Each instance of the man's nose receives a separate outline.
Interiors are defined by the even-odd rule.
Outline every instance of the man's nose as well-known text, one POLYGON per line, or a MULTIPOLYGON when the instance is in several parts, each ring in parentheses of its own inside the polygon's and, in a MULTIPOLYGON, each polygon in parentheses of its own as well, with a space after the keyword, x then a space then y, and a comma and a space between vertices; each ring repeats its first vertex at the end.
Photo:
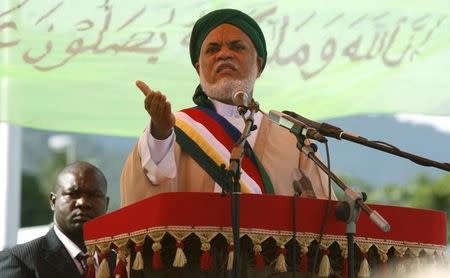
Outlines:
POLYGON ((218 53, 218 58, 222 60, 227 60, 232 58, 232 53, 230 49, 226 47, 222 47, 218 53))
POLYGON ((76 201, 75 205, 78 207, 87 207, 91 205, 91 203, 89 199, 86 195, 82 194, 81 194, 79 198, 76 199, 76 201))

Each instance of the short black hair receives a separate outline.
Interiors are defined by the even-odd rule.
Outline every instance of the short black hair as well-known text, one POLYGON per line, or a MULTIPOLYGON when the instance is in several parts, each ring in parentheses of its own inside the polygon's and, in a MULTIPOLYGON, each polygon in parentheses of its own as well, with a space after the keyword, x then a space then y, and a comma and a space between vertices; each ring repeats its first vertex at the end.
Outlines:
POLYGON ((60 171, 58 175, 55 184, 55 188, 54 186, 55 194, 59 189, 61 184, 60 183, 60 177, 65 174, 67 173, 71 173, 72 174, 80 170, 84 172, 88 172, 90 171, 95 173, 98 177, 100 182, 101 182, 102 186, 105 191, 106 194, 107 190, 107 182, 106 178, 102 172, 97 167, 90 163, 85 161, 77 161, 66 166, 60 171))

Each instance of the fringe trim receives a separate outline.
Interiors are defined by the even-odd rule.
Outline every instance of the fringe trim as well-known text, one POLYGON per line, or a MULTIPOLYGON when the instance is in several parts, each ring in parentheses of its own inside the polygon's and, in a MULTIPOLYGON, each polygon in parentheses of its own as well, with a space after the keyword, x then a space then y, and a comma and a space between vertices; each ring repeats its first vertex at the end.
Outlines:
POLYGON ((330 273, 331 273, 331 269, 329 257, 328 255, 329 253, 328 249, 323 249, 323 254, 319 267, 318 277, 329 277, 330 273))
POLYGON ((91 254, 89 254, 89 257, 87 258, 88 270, 87 268, 86 278, 95 278, 95 261, 91 254))
POLYGON ((405 277, 406 273, 405 263, 404 261, 403 254, 399 253, 400 252, 395 252, 395 256, 397 257, 398 261, 396 265, 396 269, 395 272, 396 276, 403 277, 405 277))
POLYGON ((234 247, 233 243, 229 243, 227 247, 228 254, 227 265, 227 270, 231 271, 233 268, 234 249, 234 247))
POLYGON ((308 251, 308 247, 306 246, 301 246, 301 250, 300 267, 300 272, 305 273, 308 271, 308 255, 307 257, 308 251))
POLYGON ((125 252, 121 247, 117 252, 117 262, 116 266, 114 270, 114 274, 116 278, 126 278, 128 277, 127 268, 126 270, 127 261, 125 252))
POLYGON ((184 267, 187 263, 187 259, 183 250, 184 245, 182 241, 177 241, 176 245, 177 249, 176 248, 176 253, 173 264, 173 267, 177 267, 179 268, 184 267))
POLYGON ((278 256, 275 263, 275 271, 278 272, 282 273, 287 272, 287 265, 285 257, 286 253, 286 250, 284 245, 281 245, 278 249, 277 254, 278 252, 278 256))
POLYGON ((139 271, 144 269, 143 255, 142 254, 143 250, 143 246, 141 245, 136 245, 134 248, 135 253, 136 251, 136 255, 133 264, 132 269, 135 270, 139 271))
POLYGON ((204 242, 203 244, 202 242, 201 250, 203 251, 200 260, 200 266, 201 270, 206 271, 207 271, 211 270, 212 266, 212 261, 210 251, 210 247, 211 249, 210 243, 206 242, 204 242))
POLYGON ((264 270, 265 266, 265 261, 263 255, 261 254, 262 250, 262 248, 261 244, 255 244, 253 248, 253 249, 255 256, 255 265, 257 270, 264 270))
POLYGON ((342 277, 348 277, 348 270, 349 272, 348 265, 348 251, 347 249, 343 249, 341 253, 341 255, 343 258, 343 262, 342 269, 341 273, 342 277))
POLYGON ((364 259, 363 260, 361 263, 359 271, 357 275, 358 277, 363 278, 369 278, 370 276, 370 267, 367 260, 368 254, 366 253, 364 253, 363 256, 364 259))
POLYGON ((98 278, 109 278, 110 276, 110 271, 107 259, 107 253, 101 255, 101 262, 98 269, 98 278))
POLYGON ((152 269, 154 270, 158 270, 162 268, 163 267, 163 263, 161 257, 161 249, 162 247, 159 241, 157 241, 152 244, 153 255, 152 258, 152 269))

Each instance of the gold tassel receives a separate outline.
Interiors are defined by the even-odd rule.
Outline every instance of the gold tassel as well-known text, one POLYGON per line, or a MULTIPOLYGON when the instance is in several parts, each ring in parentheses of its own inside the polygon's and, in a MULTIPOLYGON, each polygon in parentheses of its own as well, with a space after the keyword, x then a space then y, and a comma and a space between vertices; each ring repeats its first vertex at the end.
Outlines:
POLYGON ((406 271, 406 270, 404 262, 403 254, 402 254, 396 250, 395 255, 397 257, 398 261, 396 265, 396 276, 399 277, 405 277, 406 271))
POLYGON ((434 268, 435 267, 438 265, 437 260, 437 254, 438 253, 434 252, 433 253, 431 256, 431 264, 434 268))
POLYGON ((157 270, 162 268, 163 267, 163 263, 161 257, 161 251, 162 247, 159 241, 155 241, 152 245, 153 254, 152 261, 152 269, 157 270))
POLYGON ((255 245, 254 243, 253 249, 255 256, 255 266, 257 270, 264 270, 265 266, 265 263, 263 255, 261 254, 262 250, 262 248, 261 244, 257 243, 255 245))
POLYGON ((370 268, 369 264, 367 260, 367 253, 364 253, 363 256, 364 258, 362 262, 361 263, 359 271, 357 275, 358 277, 363 278, 369 278, 370 276, 370 268))
POLYGON ((94 257, 96 251, 95 250, 95 246, 87 246, 88 255, 87 262, 88 268, 86 274, 85 273, 85 278, 95 278, 95 262, 96 264, 94 257))
POLYGON ((446 268, 448 268, 450 271, 450 261, 448 257, 446 255, 444 251, 441 251, 440 255, 439 253, 440 263, 441 267, 446 268))
POLYGON ((159 251, 162 249, 162 246, 160 242, 157 241, 152 244, 152 249, 154 252, 159 251))
POLYGON ((175 258, 173 264, 174 267, 183 267, 187 264, 187 260, 183 250, 183 242, 181 241, 177 241, 176 248, 177 246, 175 258))
POLYGON ((329 251, 326 249, 324 249, 322 259, 320 263, 319 268, 318 276, 321 277, 329 277, 331 270, 329 258, 328 253, 329 251))
POLYGON ((110 272, 108 262, 106 258, 106 256, 103 256, 100 264, 98 270, 98 278, 109 278, 110 276, 110 272))
POLYGON ((308 272, 308 257, 307 259, 308 248, 307 246, 302 244, 301 247, 301 252, 300 267, 299 271, 304 273, 308 272))
POLYGON ((396 265, 396 276, 399 277, 405 277, 406 272, 405 265, 402 263, 400 263, 396 265))
POLYGON ((419 256, 415 256, 415 260, 414 267, 416 271, 420 270, 422 266, 421 261, 419 256))
POLYGON ((287 266, 285 258, 286 252, 285 246, 283 245, 281 245, 278 250, 278 256, 276 260, 275 267, 275 271, 278 272, 282 273, 287 272, 287 266))
POLYGON ((388 255, 386 253, 379 251, 378 250, 380 260, 383 264, 387 264, 388 260, 388 255))
POLYGON ((90 266, 91 265, 95 265, 95 259, 91 256, 90 255, 87 259, 87 265, 90 266))
POLYGON ((143 259, 141 251, 140 253, 139 251, 136 255, 132 268, 134 270, 143 270, 143 259))
POLYGON ((133 264, 132 269, 135 270, 143 270, 143 265, 144 265, 142 253, 143 249, 144 248, 140 245, 136 245, 134 249, 135 249, 136 255, 133 264))
POLYGON ((341 255, 343 259, 342 264, 341 276, 344 277, 348 277, 348 270, 349 272, 348 265, 348 249, 344 247, 341 247, 341 255))
POLYGON ((228 250, 227 268, 227 270, 231 271, 233 268, 234 249, 234 247, 233 243, 229 243, 227 248, 228 250))
POLYGON ((127 248, 126 255, 127 253, 126 260, 126 265, 127 277, 130 277, 131 269, 131 253, 127 248))
POLYGON ((388 257, 387 253, 387 249, 383 249, 377 248, 377 250, 379 257, 380 264, 378 266, 375 277, 378 278, 390 277, 390 268, 388 264, 389 257, 388 257))
POLYGON ((261 253, 262 251, 262 246, 259 244, 254 244, 253 249, 253 250, 255 254, 256 255, 261 253))
POLYGON ((110 244, 108 243, 104 243, 97 246, 99 250, 99 266, 97 272, 97 277, 100 278, 109 278, 110 276, 110 271, 108 262, 107 258, 110 251, 110 244))
POLYGON ((203 271, 208 271, 212 268, 211 251, 210 253, 211 246, 209 242, 203 242, 201 245, 202 255, 201 253, 200 260, 200 269, 203 271))
POLYGON ((122 275, 128 274, 128 272, 126 268, 127 264, 127 254, 126 249, 122 248, 118 248, 117 250, 116 265, 115 270, 114 268, 115 278, 120 278, 124 276, 122 275))
POLYGON ((134 270, 139 271, 143 270, 144 266, 143 255, 143 246, 147 235, 138 235, 131 238, 131 240, 135 243, 134 248, 133 248, 136 255, 133 262, 129 261, 131 264, 131 269, 134 270))
POLYGON ((409 252, 410 258, 411 256, 410 262, 408 265, 409 268, 407 269, 412 273, 414 273, 420 270, 421 270, 421 264, 420 255, 421 249, 417 248, 409 248, 409 252))

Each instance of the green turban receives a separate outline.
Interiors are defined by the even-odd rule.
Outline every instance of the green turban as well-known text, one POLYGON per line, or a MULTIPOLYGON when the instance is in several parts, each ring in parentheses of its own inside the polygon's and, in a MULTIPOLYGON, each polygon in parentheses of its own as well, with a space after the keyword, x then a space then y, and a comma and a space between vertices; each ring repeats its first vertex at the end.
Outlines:
POLYGON ((201 46, 207 35, 215 28, 220 25, 225 23, 233 25, 242 30, 248 36, 255 46, 258 56, 262 57, 263 61, 261 71, 264 69, 267 57, 267 52, 265 39, 262 31, 256 22, 256 21, 246 14, 238 10, 232 9, 219 9, 211 12, 200 18, 195 24, 192 31, 190 41, 190 54, 192 65, 195 66, 199 59, 201 46))

